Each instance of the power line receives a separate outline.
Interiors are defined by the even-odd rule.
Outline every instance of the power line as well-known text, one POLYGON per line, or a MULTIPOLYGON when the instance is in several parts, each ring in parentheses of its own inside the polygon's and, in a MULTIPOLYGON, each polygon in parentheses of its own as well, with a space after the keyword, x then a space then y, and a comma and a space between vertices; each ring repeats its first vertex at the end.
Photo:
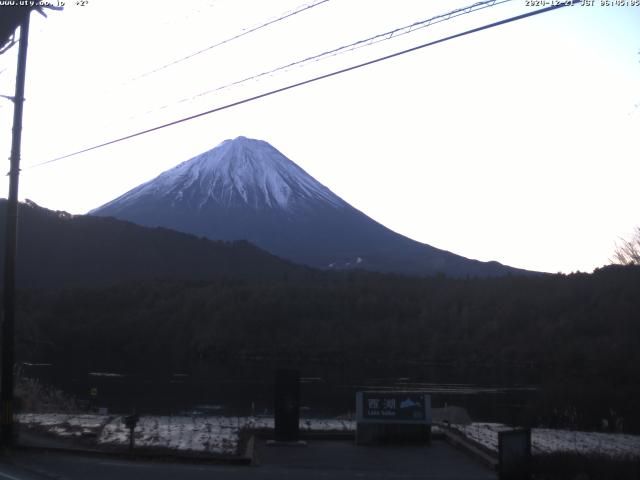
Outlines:
POLYGON ((407 49, 377 58, 372 60, 299 82, 237 101, 199 113, 122 137, 58 157, 26 167, 27 168, 35 168, 68 158, 156 131, 237 106, 286 91, 371 65, 441 43, 475 33, 562 8, 574 5, 584 0, 570 0, 566 3, 558 4, 547 7, 512 17, 454 34, 407 49))
POLYGON ((17 42, 15 40, 14 36, 12 35, 6 42, 4 45, 0 45, 0 55, 4 54, 6 52, 12 48, 17 42))
POLYGON ((203 53, 257 31, 268 26, 286 19, 329 1, 330 0, 315 0, 311 3, 302 5, 286 12, 277 18, 273 18, 265 22, 244 30, 240 33, 181 58, 170 62, 145 73, 132 79, 131 82, 141 79, 177 64, 195 57, 203 53))
POLYGON ((125 121, 137 119, 205 96, 213 93, 273 74, 279 71, 285 71, 295 66, 304 67, 307 63, 320 61, 361 48, 370 46, 380 42, 390 40, 421 29, 433 25, 467 14, 514 0, 485 0, 463 7, 400 27, 336 48, 314 55, 305 58, 274 69, 250 76, 240 80, 236 80, 228 84, 204 91, 197 94, 150 109, 144 112, 128 116, 125 121))
POLYGON ((171 106, 188 102, 250 81, 298 66, 303 67, 307 64, 320 61, 385 41, 393 39, 448 20, 493 6, 508 2, 513 0, 486 0, 442 14, 382 33, 339 47, 292 62, 288 64, 241 79, 179 100, 148 111, 143 114, 130 117, 129 120, 165 109, 171 106))
MULTIPOLYGON (((201 16, 203 14, 204 10, 213 8, 217 2, 221 0, 213 0, 208 2, 205 1, 206 5, 202 5, 202 3, 197 7, 184 13, 180 16, 176 16, 175 12, 172 12, 171 19, 163 21, 157 24, 161 27, 170 27, 179 21, 184 22, 189 22, 195 17, 201 16)), ((194 4, 194 0, 190 0, 190 7, 194 4)))

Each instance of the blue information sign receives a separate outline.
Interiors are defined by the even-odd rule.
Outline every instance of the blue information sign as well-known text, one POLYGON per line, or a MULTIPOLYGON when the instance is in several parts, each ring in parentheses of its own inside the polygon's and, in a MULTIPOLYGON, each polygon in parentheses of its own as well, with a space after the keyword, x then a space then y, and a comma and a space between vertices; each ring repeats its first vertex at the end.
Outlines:
POLYGON ((366 391, 357 393, 357 411, 358 421, 362 422, 387 423, 412 423, 431 424, 431 405, 430 396, 419 392, 395 392, 391 391, 379 392, 366 391))

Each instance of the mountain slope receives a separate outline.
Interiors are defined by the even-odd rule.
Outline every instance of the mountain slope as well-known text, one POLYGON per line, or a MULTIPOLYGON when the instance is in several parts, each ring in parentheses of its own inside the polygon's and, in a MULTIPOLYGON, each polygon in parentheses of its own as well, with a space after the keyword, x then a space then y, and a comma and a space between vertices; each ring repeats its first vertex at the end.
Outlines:
MULTIPOLYGON (((219 278, 260 279, 306 278, 313 274, 311 270, 273 256, 246 242, 217 242, 162 228, 149 228, 116 219, 87 216, 74 216, 64 212, 56 212, 39 207, 31 202, 19 205, 19 240, 17 260, 17 286, 24 287, 107 285, 127 281, 157 279, 188 280, 207 280, 219 278)), ((0 249, 4 250, 4 231, 7 200, 0 199, 0 249)), ((0 268, 3 268, 3 257, 0 257, 0 268)))
POLYGON ((89 213, 93 215, 110 216, 148 226, 161 226, 214 239, 228 240, 245 239, 276 255, 304 264, 324 269, 357 267, 371 270, 423 275, 439 273, 455 276, 493 276, 522 271, 493 262, 477 262, 412 240, 388 229, 345 202, 266 142, 240 137, 223 142, 215 148, 179 165, 89 213))

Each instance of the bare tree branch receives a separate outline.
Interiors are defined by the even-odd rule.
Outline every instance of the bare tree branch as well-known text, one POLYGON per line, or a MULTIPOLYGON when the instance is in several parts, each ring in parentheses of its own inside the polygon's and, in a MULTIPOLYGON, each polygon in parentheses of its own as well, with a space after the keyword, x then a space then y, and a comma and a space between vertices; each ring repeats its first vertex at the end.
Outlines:
POLYGON ((624 265, 640 265, 640 227, 636 227, 635 231, 630 240, 621 238, 614 251, 613 257, 610 259, 612 263, 624 265))

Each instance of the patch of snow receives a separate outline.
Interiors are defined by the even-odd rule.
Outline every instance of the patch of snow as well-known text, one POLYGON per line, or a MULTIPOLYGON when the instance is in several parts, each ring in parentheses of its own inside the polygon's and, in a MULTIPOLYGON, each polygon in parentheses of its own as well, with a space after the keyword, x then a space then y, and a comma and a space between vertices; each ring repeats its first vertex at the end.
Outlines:
POLYGON ((39 427, 51 433, 64 437, 74 437, 86 435, 97 435, 105 425, 110 421, 111 417, 107 416, 85 414, 87 415, 57 414, 26 414, 17 414, 17 421, 22 424, 39 427))
MULTIPOLYGON (((585 454, 598 454, 613 457, 632 457, 640 459, 640 436, 616 433, 588 432, 539 428, 532 428, 532 454, 564 452, 571 452, 585 454)), ((494 423, 473 423, 465 426, 459 425, 452 425, 452 427, 462 433, 468 438, 477 442, 494 451, 498 452, 498 432, 512 429, 506 425, 494 423)))
MULTIPOLYGON (((222 454, 236 454, 239 442, 239 428, 235 419, 220 417, 164 416, 155 416, 151 417, 141 417, 136 427, 135 434, 135 441, 137 446, 163 448, 175 450, 184 450, 222 454)), ((98 440, 98 444, 109 445, 127 445, 129 441, 129 429, 124 425, 123 418, 119 417, 105 425, 98 440)))
MULTIPOLYGON (((335 419, 331 419, 301 418, 299 427, 301 431, 312 431, 327 432, 331 431, 344 432, 355 432, 356 424, 355 420, 335 419)), ((271 417, 243 417, 243 423, 247 429, 274 429, 274 419, 271 417)))
POLYGON ((301 419, 300 425, 300 429, 304 431, 322 431, 355 432, 356 428, 356 420, 330 419, 301 419))
MULTIPOLYGON (((184 416, 141 416, 135 430, 135 444, 139 446, 212 453, 226 455, 236 455, 238 451, 241 431, 245 429, 274 429, 274 417, 256 417, 184 416)), ((19 414, 18 421, 23 425, 40 427, 52 434, 67 438, 88 434, 92 434, 97 440, 98 445, 125 446, 129 445, 129 429, 125 426, 123 416, 52 414, 19 414)), ((343 419, 301 419, 299 428, 303 431, 355 431, 355 421, 343 419)))
MULTIPOLYGON (((136 445, 230 455, 238 454, 240 432, 244 429, 274 429, 273 417, 256 417, 184 416, 142 416, 135 430, 136 445)), ((534 454, 558 452, 596 453, 613 457, 623 456, 640 458, 640 436, 627 434, 588 432, 534 428, 532 432, 532 449, 534 454)), ((18 422, 23 425, 39 427, 60 437, 71 438, 90 435, 95 438, 99 445, 129 445, 129 432, 121 416, 56 414, 34 414, 25 413, 17 415, 18 422)), ((450 425, 458 432, 496 452, 498 448, 498 432, 511 429, 507 425, 496 423, 473 423, 469 425, 450 425)), ((326 431, 355 432, 356 421, 347 419, 329 419, 301 418, 299 427, 303 431, 326 431)))

